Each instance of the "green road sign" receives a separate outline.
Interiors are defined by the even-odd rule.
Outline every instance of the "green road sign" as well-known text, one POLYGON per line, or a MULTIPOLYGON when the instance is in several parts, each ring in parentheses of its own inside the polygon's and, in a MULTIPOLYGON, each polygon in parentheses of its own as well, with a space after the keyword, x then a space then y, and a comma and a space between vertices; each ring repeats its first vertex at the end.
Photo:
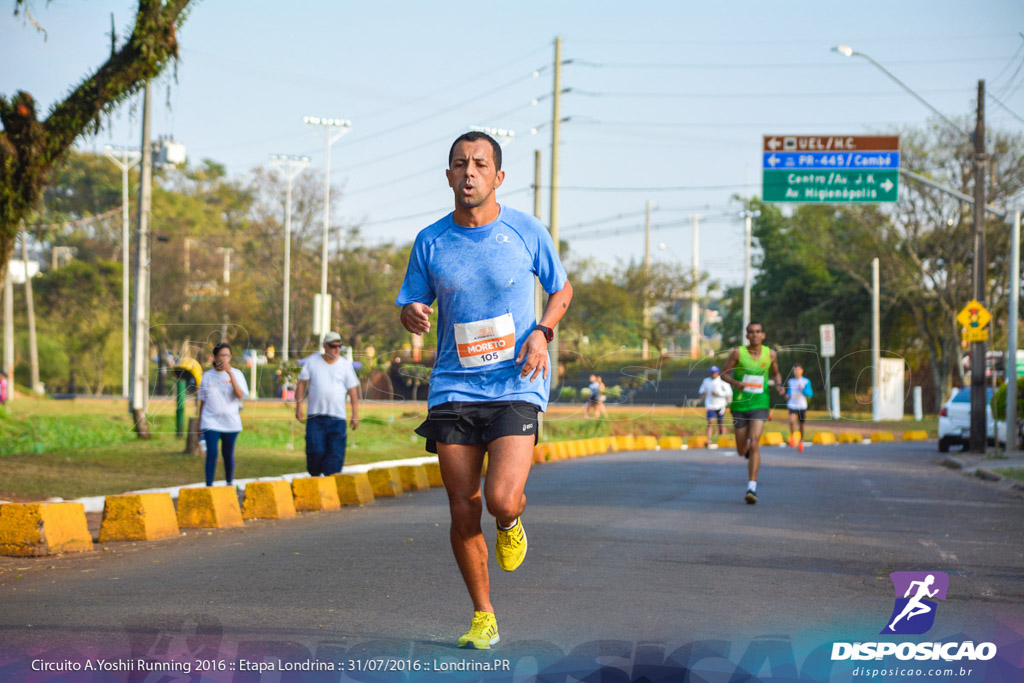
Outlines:
POLYGON ((898 170, 767 170, 763 170, 763 200, 767 202, 820 203, 876 203, 897 201, 899 176, 898 170))

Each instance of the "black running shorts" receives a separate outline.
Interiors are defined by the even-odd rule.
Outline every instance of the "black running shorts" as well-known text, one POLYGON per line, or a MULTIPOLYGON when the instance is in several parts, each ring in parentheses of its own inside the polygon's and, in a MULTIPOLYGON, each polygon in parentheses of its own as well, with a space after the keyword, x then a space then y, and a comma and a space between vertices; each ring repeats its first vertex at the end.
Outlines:
POLYGON ((734 427, 740 429, 748 427, 751 421, 759 421, 763 422, 768 420, 770 416, 770 410, 766 409, 757 409, 759 410, 741 411, 732 411, 734 422, 734 427))
POLYGON ((429 409, 427 419, 414 431, 427 439, 426 452, 437 453, 437 443, 466 445, 487 444, 498 438, 513 435, 532 435, 536 444, 539 406, 523 401, 490 401, 486 402, 452 402, 441 404, 429 409))

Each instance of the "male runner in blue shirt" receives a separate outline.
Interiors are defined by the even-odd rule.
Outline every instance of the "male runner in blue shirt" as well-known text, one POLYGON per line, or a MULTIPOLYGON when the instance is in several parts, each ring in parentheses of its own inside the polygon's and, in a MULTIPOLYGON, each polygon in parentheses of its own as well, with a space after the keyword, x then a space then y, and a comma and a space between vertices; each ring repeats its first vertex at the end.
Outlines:
POLYGON ((427 451, 437 453, 450 504, 452 548, 475 609, 471 627, 458 641, 458 646, 487 649, 499 639, 489 588, 488 553, 481 527, 482 504, 480 482, 484 453, 490 453, 483 493, 497 526, 496 558, 503 571, 514 571, 526 556, 527 540, 520 517, 526 505, 524 490, 532 461, 539 412, 546 408, 550 387, 547 345, 572 298, 572 288, 547 230, 536 218, 498 204, 494 193, 503 181, 500 145, 485 133, 469 132, 456 139, 450 150, 447 177, 455 199, 455 211, 420 232, 415 241, 403 285, 395 304, 402 306, 401 323, 411 333, 422 334, 430 330, 431 303, 438 301, 437 358, 431 375, 427 419, 415 432, 427 438, 427 451), (534 276, 550 295, 539 325, 534 317, 534 276))

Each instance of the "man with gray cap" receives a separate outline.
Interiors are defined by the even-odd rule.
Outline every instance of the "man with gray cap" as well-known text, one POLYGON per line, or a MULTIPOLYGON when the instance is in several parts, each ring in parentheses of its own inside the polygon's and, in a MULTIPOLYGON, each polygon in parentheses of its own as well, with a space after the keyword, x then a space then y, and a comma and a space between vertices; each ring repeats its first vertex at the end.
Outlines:
POLYGON ((720 376, 719 367, 713 366, 709 370, 710 376, 704 379, 698 391, 699 395, 704 397, 707 425, 707 442, 709 446, 712 442, 713 428, 713 421, 717 418, 719 434, 724 434, 723 419, 724 410, 732 399, 732 389, 720 376))
POLYGON ((352 363, 341 355, 341 336, 332 330, 324 336, 324 353, 314 354, 305 359, 296 388, 296 418, 306 424, 306 444, 307 470, 311 476, 327 476, 341 472, 344 460, 347 436, 346 392, 351 402, 351 426, 354 431, 358 426, 358 382, 352 363), (303 414, 302 402, 307 393, 309 397, 308 420, 303 414))

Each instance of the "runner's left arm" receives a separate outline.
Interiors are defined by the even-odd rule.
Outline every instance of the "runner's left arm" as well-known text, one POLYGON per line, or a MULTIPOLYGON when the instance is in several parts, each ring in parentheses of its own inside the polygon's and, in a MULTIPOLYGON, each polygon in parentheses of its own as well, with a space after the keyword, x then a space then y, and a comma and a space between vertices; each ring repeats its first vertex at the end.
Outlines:
POLYGON ((771 367, 770 369, 774 379, 778 393, 782 396, 787 396, 787 387, 784 387, 782 377, 778 365, 777 353, 773 349, 770 351, 771 367))
MULTIPOLYGON (((548 376, 548 364, 547 343, 543 333, 535 329, 527 338, 520 351, 516 363, 523 363, 521 377, 529 377, 529 381, 533 382, 540 373, 545 380, 548 376)), ((566 312, 573 297, 573 287, 567 278, 562 289, 550 295, 544 312, 537 324, 554 329, 566 312)))

